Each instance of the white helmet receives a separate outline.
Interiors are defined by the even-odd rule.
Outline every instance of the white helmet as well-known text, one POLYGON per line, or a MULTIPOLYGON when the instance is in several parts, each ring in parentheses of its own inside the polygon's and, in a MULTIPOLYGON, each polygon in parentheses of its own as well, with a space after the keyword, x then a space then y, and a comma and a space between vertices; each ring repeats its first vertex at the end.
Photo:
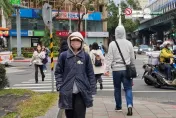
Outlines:
POLYGON ((164 47, 166 47, 168 45, 173 45, 173 42, 171 41, 164 41, 162 45, 164 47))

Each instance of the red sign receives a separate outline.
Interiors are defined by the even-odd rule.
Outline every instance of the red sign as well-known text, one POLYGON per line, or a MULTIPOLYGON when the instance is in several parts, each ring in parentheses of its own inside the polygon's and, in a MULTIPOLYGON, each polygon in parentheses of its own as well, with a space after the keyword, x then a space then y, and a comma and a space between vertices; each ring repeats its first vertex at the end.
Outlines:
POLYGON ((131 15, 132 13, 132 9, 130 8, 126 8, 125 11, 125 15, 131 15))
MULTIPOLYGON (((60 37, 68 37, 69 33, 69 31, 56 31, 56 35, 60 37)), ((83 36, 84 38, 85 36, 85 32, 80 32, 83 36)))

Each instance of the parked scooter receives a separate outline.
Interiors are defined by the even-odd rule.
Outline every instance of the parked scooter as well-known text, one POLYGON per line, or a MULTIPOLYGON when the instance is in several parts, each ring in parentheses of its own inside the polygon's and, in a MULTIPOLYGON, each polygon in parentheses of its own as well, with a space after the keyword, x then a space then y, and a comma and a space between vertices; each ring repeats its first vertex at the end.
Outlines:
MULTIPOLYGON (((145 64, 143 67, 144 71, 145 70, 142 78, 143 78, 145 83, 148 85, 152 85, 157 88, 159 88, 163 86, 174 87, 176 87, 176 64, 174 63, 175 64, 171 64, 172 69, 171 70, 172 81, 170 83, 166 78, 164 66, 164 64, 155 65, 155 66, 149 64, 145 64)), ((176 58, 175 59, 176 61, 176 58)))

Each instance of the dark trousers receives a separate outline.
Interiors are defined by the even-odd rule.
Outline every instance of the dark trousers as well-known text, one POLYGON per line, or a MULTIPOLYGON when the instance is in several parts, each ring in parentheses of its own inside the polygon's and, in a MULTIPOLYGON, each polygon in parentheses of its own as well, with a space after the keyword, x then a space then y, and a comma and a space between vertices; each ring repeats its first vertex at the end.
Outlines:
POLYGON ((95 74, 96 82, 99 82, 101 85, 103 81, 101 76, 103 75, 101 74, 95 74))
POLYGON ((82 97, 80 93, 76 94, 73 94, 73 98, 72 103, 73 101, 72 106, 73 104, 73 109, 71 109, 65 110, 65 112, 66 118, 85 118, 86 112, 86 107, 82 97))
POLYGON ((43 65, 36 65, 35 63, 35 81, 38 82, 38 69, 39 67, 42 77, 42 81, 44 81, 45 76, 43 70, 43 65))
POLYGON ((171 75, 171 70, 172 66, 171 68, 170 64, 165 64, 165 72, 168 80, 172 80, 171 75))

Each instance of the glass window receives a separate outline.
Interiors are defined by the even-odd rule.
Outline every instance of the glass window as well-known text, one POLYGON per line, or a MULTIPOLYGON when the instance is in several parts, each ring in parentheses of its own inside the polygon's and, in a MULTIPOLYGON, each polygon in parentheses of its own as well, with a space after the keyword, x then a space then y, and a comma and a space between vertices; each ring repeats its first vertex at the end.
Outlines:
MULTIPOLYGON (((62 30, 60 31, 66 30, 64 31, 69 31, 70 27, 69 26, 69 20, 57 20, 59 21, 54 21, 54 28, 57 30, 62 30)), ((77 31, 77 22, 79 21, 73 21, 72 19, 71 24, 72 31, 77 31)))
POLYGON ((93 31, 91 32, 98 31, 103 31, 103 26, 101 25, 103 25, 102 21, 88 21, 87 24, 87 31, 93 31))
MULTIPOLYGON (((44 23, 42 19, 28 19, 24 18, 22 19, 21 20, 21 29, 24 30, 43 30, 45 27, 44 23)), ((16 19, 14 16, 12 19, 12 29, 16 29, 16 19)))

